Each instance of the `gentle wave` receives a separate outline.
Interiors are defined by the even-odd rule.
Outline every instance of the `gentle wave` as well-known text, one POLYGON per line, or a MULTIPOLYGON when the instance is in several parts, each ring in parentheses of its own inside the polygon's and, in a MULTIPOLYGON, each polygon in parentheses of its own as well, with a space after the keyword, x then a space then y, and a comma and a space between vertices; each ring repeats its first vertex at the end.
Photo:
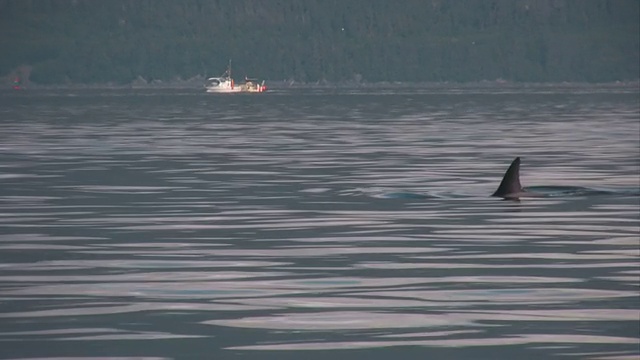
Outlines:
POLYGON ((133 93, 126 97, 110 92, 65 97, 38 93, 23 107, 21 97, 0 99, 7 109, 0 120, 0 295, 0 341, 12 347, 3 358, 72 356, 99 359, 93 348, 103 342, 130 341, 132 354, 148 354, 149 358, 181 357, 177 349, 191 343, 198 354, 285 350, 289 352, 334 350, 339 358, 348 349, 394 349, 398 352, 447 348, 446 358, 467 358, 483 347, 508 357, 509 349, 539 357, 637 358, 640 213, 637 92, 576 89, 570 94, 544 89, 487 92, 472 90, 441 91, 412 89, 380 95, 369 90, 296 92, 283 90, 263 97, 218 97, 186 92, 175 98, 166 93, 133 93), (549 196, 515 202, 489 198, 513 156, 523 156, 522 183, 549 196), (28 352, 25 343, 47 346, 66 340, 82 345, 68 352, 28 352), (148 345, 159 339, 175 341, 163 354, 148 345))

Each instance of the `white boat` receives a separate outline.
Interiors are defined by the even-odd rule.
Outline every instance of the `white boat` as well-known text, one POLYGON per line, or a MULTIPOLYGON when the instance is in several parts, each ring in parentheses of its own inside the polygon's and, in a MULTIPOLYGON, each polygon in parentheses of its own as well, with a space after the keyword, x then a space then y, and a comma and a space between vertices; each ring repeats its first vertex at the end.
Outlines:
POLYGON ((217 77, 212 77, 208 78, 205 84, 206 91, 212 93, 224 93, 241 92, 241 87, 236 87, 233 79, 231 76, 231 61, 230 61, 227 69, 221 76, 217 77))
POLYGON ((205 84, 206 91, 210 93, 224 93, 247 92, 262 92, 266 91, 266 86, 264 81, 258 84, 258 80, 254 79, 245 78, 245 83, 240 85, 236 85, 231 75, 231 61, 230 61, 227 69, 221 76, 208 78, 205 84))

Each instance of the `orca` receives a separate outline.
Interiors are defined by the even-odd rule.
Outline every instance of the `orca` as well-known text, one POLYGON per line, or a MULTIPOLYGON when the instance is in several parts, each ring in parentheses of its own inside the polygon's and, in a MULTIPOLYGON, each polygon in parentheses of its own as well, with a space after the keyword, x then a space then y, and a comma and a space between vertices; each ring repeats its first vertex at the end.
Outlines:
MULTIPOLYGON (((606 195, 613 196, 640 196, 640 188, 621 189, 594 188, 575 186, 532 186, 524 189, 520 181, 520 171, 521 157, 516 157, 512 162, 506 171, 497 189, 491 196, 501 198, 505 200, 518 201, 522 198, 546 198, 606 195)), ((375 197, 402 199, 439 199, 455 197, 465 197, 463 195, 424 193, 402 192, 382 192, 378 190, 373 192, 375 197)))
POLYGON ((503 178, 497 190, 491 195, 494 197, 499 197, 510 200, 518 200, 522 197, 535 197, 541 195, 528 192, 524 190, 520 182, 520 165, 521 161, 520 157, 516 157, 511 164, 505 173, 503 178))

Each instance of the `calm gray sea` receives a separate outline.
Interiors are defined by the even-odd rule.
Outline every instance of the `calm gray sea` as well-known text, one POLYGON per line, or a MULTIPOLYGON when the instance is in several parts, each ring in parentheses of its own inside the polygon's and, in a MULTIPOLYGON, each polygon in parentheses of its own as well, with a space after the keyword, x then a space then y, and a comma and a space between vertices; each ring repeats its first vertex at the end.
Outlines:
POLYGON ((337 89, 284 89, 262 94, 215 95, 196 90, 32 90, 0 93, 0 358, 5 359, 468 359, 640 359, 640 118, 639 91, 637 86, 436 87, 337 89), (518 202, 489 198, 514 157, 522 156, 521 183, 543 195, 518 202))

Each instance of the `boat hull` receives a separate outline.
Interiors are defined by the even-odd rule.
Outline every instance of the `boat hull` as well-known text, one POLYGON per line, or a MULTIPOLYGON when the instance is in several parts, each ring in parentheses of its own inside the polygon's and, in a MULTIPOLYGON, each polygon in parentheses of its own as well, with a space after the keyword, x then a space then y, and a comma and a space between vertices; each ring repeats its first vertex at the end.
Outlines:
POLYGON ((208 93, 235 93, 242 92, 242 89, 238 88, 207 88, 206 91, 208 93))

